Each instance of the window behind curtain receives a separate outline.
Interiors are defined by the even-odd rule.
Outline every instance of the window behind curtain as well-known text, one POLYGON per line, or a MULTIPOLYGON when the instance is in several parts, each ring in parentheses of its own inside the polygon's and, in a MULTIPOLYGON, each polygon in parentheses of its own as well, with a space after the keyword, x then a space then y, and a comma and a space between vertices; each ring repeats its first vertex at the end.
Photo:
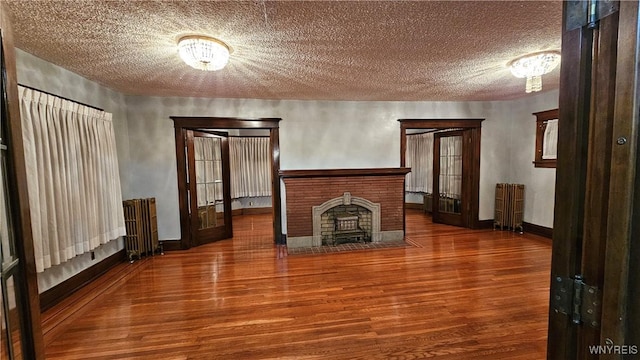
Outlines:
POLYGON ((117 155, 111 114, 31 89, 19 87, 25 157, 36 265, 38 272, 67 261, 78 255, 88 252, 125 234, 125 230, 117 155))

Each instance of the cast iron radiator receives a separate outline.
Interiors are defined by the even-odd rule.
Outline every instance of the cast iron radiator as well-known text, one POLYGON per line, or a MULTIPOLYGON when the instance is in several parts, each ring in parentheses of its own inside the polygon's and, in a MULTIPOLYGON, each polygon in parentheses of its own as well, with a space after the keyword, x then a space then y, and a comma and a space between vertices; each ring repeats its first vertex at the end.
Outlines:
POLYGON ((153 255, 157 252, 163 253, 162 249, 159 243, 158 236, 156 207, 155 198, 148 198, 146 199, 135 199, 123 201, 126 232, 125 239, 125 248, 129 259, 132 263, 134 258, 140 259, 144 255, 153 255))
POLYGON ((523 230, 524 191, 524 184, 513 184, 499 183, 496 185, 495 198, 495 203, 494 230, 498 228, 516 231, 518 228, 521 234, 523 230))

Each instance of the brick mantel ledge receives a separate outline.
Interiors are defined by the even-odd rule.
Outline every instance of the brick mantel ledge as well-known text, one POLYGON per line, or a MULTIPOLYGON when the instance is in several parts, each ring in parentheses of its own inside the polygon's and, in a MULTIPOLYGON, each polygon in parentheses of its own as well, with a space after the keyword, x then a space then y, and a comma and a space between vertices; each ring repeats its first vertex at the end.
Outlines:
POLYGON ((381 176, 404 175, 410 172, 411 168, 401 167, 396 168, 367 168, 345 169, 321 169, 299 170, 280 170, 279 174, 281 178, 293 178, 316 177, 336 177, 359 176, 381 176))

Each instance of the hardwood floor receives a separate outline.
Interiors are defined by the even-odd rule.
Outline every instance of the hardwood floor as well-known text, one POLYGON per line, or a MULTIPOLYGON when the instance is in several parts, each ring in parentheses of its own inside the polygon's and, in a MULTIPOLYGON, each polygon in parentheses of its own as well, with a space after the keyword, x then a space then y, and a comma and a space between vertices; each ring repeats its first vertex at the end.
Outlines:
POLYGON ((435 224, 419 212, 408 210, 407 215, 407 239, 413 246, 320 255, 293 255, 276 260, 271 234, 271 215, 254 215, 234 217, 235 238, 187 250, 172 252, 130 264, 122 264, 86 288, 45 313, 43 319, 47 359, 413 359, 431 357, 442 359, 545 359, 551 248, 549 240, 533 235, 487 230, 477 231, 435 224))

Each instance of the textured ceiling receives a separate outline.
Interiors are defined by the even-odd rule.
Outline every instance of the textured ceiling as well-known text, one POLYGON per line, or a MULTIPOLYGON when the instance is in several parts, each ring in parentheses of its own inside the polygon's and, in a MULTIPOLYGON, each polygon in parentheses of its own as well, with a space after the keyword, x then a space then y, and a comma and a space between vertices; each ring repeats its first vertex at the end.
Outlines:
MULTIPOLYGON (((511 59, 527 53, 560 48, 562 1, 406 1, 89 1, 3 1, 8 2, 13 13, 16 47, 120 92, 137 95, 233 98, 359 100, 497 100, 524 97, 525 80, 512 77, 506 65, 511 59), (234 49, 228 66, 218 72, 205 72, 193 69, 184 64, 178 56, 176 42, 180 37, 190 34, 203 34, 222 39, 234 49)), ((558 88, 559 69, 543 77, 543 91, 558 88)))

